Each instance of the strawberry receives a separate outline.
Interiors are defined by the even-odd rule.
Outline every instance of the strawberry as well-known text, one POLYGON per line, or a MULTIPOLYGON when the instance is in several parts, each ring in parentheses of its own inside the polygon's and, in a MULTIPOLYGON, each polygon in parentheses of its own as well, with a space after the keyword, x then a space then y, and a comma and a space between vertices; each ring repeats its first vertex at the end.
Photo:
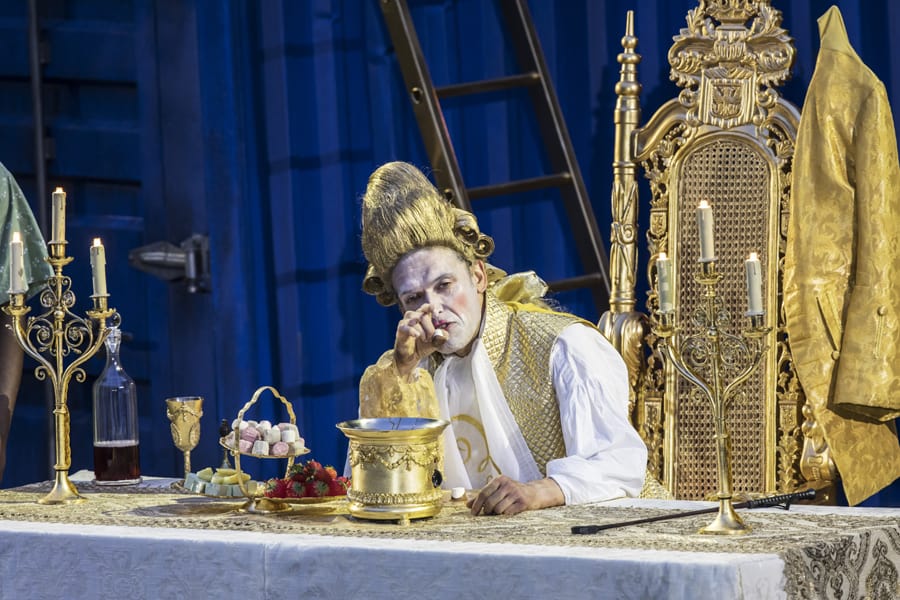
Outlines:
POLYGON ((317 492, 316 482, 313 480, 308 480, 303 486, 303 490, 302 497, 316 497, 319 495, 317 492))
POLYGON ((346 494, 347 490, 346 483, 340 481, 336 479, 333 480, 328 483, 328 496, 341 496, 346 494))
POLYGON ((342 496, 346 494, 350 486, 350 480, 346 477, 337 475, 336 469, 331 465, 323 466, 317 461, 311 459, 304 464, 293 464, 289 470, 286 477, 282 479, 274 478, 267 481, 265 485, 265 496, 273 498, 284 498, 342 496))
POLYGON ((287 488, 287 497, 294 498, 303 496, 303 484, 289 479, 290 482, 287 488))
POLYGON ((329 496, 329 485, 326 483, 321 481, 317 481, 314 483, 315 491, 315 496, 320 497, 329 496))
POLYGON ((265 496, 275 498, 282 498, 288 495, 288 487, 289 479, 271 479, 266 482, 265 496))

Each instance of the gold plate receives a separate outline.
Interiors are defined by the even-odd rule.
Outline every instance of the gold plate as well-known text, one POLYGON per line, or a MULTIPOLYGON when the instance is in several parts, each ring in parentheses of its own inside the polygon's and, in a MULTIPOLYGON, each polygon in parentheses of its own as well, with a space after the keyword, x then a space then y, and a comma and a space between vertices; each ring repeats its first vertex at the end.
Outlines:
MULTIPOLYGON (((241 452, 238 453, 243 456, 247 456, 256 458, 271 459, 286 459, 304 455, 309 453, 310 449, 304 447, 299 451, 292 455, 265 455, 241 452)), ((222 447, 232 452, 236 452, 234 448, 225 442, 224 438, 220 438, 219 443, 222 447)))
POLYGON ((344 500, 347 498, 346 494, 342 495, 317 497, 282 498, 271 498, 291 504, 318 504, 335 501, 344 500))
POLYGON ((244 495, 238 496, 233 496, 211 495, 192 491, 184 486, 184 480, 179 480, 172 483, 170 487, 175 490, 196 496, 218 499, 226 499, 242 501, 246 499, 244 495))

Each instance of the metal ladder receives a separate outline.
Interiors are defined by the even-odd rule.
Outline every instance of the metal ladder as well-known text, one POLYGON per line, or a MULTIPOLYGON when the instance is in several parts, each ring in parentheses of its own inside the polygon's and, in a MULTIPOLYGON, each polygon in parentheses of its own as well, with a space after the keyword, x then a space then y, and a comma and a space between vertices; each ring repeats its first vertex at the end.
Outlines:
POLYGON ((526 0, 497 0, 522 73, 492 79, 435 87, 429 72, 406 0, 380 0, 380 5, 394 48, 438 187, 455 206, 472 211, 471 200, 555 187, 559 189, 583 269, 583 275, 550 282, 551 290, 557 292, 583 288, 590 289, 599 314, 608 310, 610 290, 607 255, 574 152, 526 0), (442 113, 440 100, 454 96, 471 95, 524 87, 528 89, 552 173, 511 182, 466 188, 442 113))

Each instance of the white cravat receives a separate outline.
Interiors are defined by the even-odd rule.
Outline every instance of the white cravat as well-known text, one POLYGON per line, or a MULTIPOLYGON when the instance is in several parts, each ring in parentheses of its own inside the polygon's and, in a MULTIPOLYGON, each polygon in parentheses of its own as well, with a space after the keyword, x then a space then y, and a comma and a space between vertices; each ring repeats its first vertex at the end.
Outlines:
POLYGON ((450 421, 452 425, 444 431, 445 455, 444 476, 447 487, 461 486, 470 489, 479 489, 499 473, 520 481, 529 481, 541 478, 540 472, 507 403, 483 344, 478 338, 467 357, 448 356, 435 373, 434 379, 441 417, 450 421))

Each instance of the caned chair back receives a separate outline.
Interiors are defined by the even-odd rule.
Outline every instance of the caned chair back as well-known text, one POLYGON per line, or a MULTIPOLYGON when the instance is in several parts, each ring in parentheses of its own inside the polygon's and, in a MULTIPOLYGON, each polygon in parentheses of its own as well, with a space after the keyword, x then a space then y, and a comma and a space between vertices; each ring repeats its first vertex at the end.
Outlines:
MULTIPOLYGON (((764 1, 727 0, 701 3, 690 14, 668 54, 672 78, 682 89, 679 95, 659 108, 645 124, 640 123, 637 41, 629 14, 617 94, 611 259, 611 310, 601 318, 600 327, 626 357, 633 390, 633 420, 650 448, 650 469, 677 498, 695 499, 713 496, 718 488, 713 416, 708 398, 662 358, 653 328, 658 322, 657 260, 664 251, 673 263, 673 294, 679 341, 683 342, 706 329, 699 314, 706 289, 695 279, 701 248, 696 209, 703 199, 713 206, 716 267, 723 277, 716 287, 716 326, 734 335, 721 337, 722 377, 727 384, 750 359, 739 343, 741 329, 746 326, 747 296, 744 261, 755 251, 761 262, 767 350, 759 368, 738 389, 727 411, 733 490, 748 495, 792 491, 811 476, 800 460, 812 445, 803 432, 815 428, 802 420, 804 399, 792 364, 781 307, 781 286, 791 182, 791 163, 800 111, 780 96, 775 88, 789 78, 795 50, 787 33, 780 26, 781 14, 764 1), (641 176, 649 181, 649 228, 646 232, 649 292, 643 312, 636 307, 637 213, 647 189, 640 187, 641 176)), ((711 358, 701 347, 683 346, 683 357, 705 380, 712 381, 711 358)), ((827 450, 820 446, 810 461, 828 461, 827 450)))

